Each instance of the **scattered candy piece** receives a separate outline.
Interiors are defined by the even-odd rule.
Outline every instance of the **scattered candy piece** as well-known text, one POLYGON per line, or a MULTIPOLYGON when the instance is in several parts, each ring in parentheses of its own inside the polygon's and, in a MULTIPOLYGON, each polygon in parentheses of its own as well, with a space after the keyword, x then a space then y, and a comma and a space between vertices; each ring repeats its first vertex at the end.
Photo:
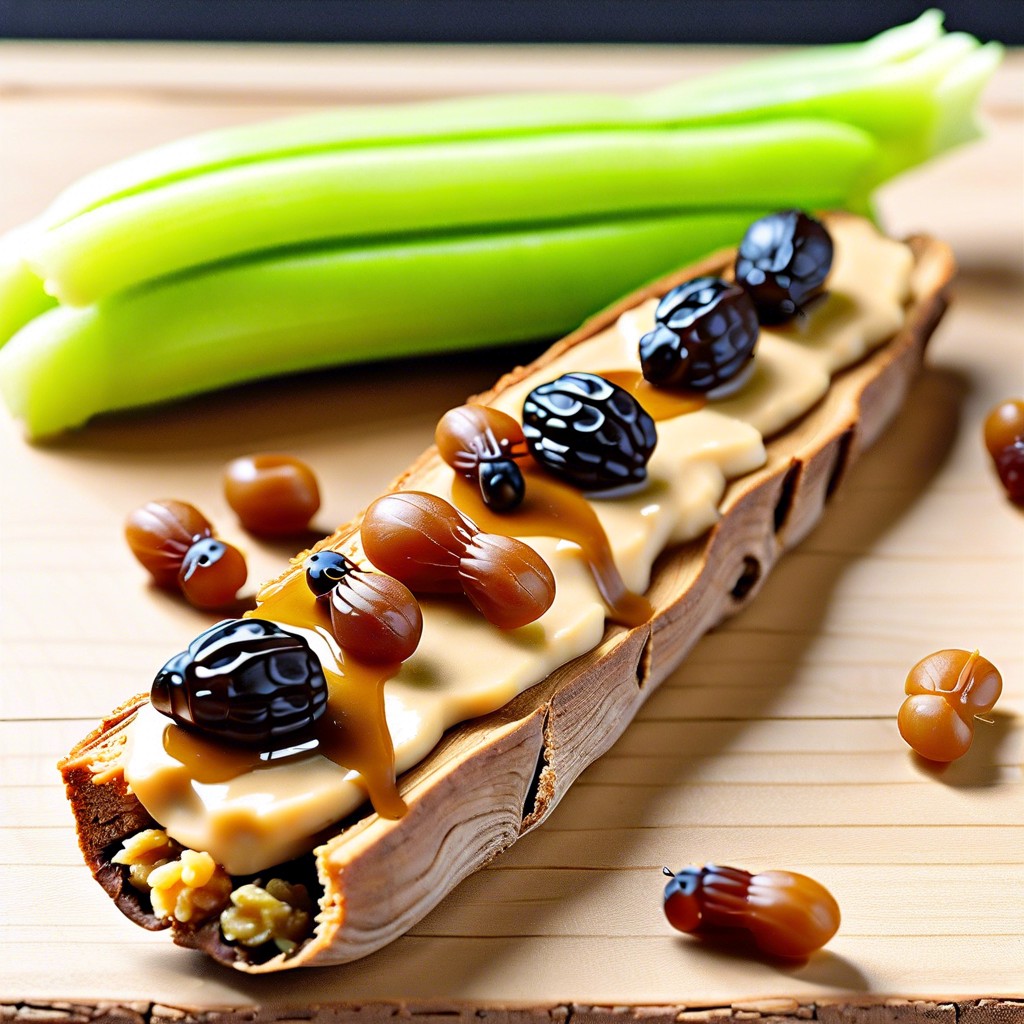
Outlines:
POLYGON ((228 464, 224 474, 224 488, 226 500, 246 530, 258 536, 284 536, 298 534, 308 528, 311 518, 320 508, 320 495, 316 478, 309 466, 297 458, 285 454, 265 453, 241 457, 228 464))
POLYGON ((132 552, 160 586, 179 588, 190 603, 201 609, 221 608, 231 604, 248 576, 244 556, 232 545, 214 537, 211 523, 193 505, 175 500, 150 501, 128 515, 125 526, 125 537, 132 552))
POLYGON ((989 712, 1001 694, 1002 679, 997 669, 977 651, 946 649, 927 655, 911 669, 905 684, 906 699, 899 710, 898 727, 902 738, 921 756, 936 762, 950 762, 964 755, 973 742, 975 717, 989 712))
POLYGON ((687 868, 674 874, 667 866, 663 871, 671 879, 664 890, 664 912, 670 924, 679 931, 692 932, 703 926, 744 929, 750 932, 759 948, 771 955, 788 958, 806 957, 827 943, 837 931, 840 923, 840 911, 835 899, 821 884, 806 876, 788 871, 767 871, 756 874, 730 867, 708 865, 702 868, 687 868))
POLYGON ((1024 503, 1024 399, 1011 399, 997 405, 988 414, 983 427, 985 445, 993 459, 997 472, 1009 498, 1016 503, 1024 503))

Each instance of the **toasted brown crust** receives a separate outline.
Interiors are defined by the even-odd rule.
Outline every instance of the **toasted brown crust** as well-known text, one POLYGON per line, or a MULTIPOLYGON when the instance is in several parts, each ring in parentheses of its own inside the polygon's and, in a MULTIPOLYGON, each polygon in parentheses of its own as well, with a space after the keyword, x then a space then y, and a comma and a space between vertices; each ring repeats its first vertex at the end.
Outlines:
MULTIPOLYGON (((911 301, 903 330, 868 358, 837 376, 824 399, 797 423, 767 443, 768 461, 762 469, 732 482, 723 500, 721 520, 706 537, 666 552, 656 564, 648 595, 657 611, 651 621, 630 631, 610 625, 602 643, 492 714, 450 731, 431 755, 399 780, 410 813, 397 822, 367 814, 316 849, 316 867, 325 891, 316 934, 292 955, 250 964, 211 927, 195 933, 175 926, 175 942, 200 948, 240 969, 259 973, 299 965, 342 963, 369 954, 410 929, 459 882, 546 818, 579 773, 613 744, 647 697, 709 628, 742 608, 757 592, 780 554, 800 541, 817 521, 848 466, 874 441, 899 407, 920 364, 926 342, 943 313, 956 264, 947 245, 923 236, 907 240, 915 256, 911 301)), ((161 926, 124 887, 122 871, 109 863, 111 845, 153 822, 126 788, 117 760, 121 732, 144 697, 129 700, 61 762, 83 853, 95 876, 126 914, 147 928, 161 926), (97 758, 107 758, 102 775, 96 772, 97 758)), ((596 316, 529 365, 510 372, 478 400, 485 402, 613 323, 624 311, 698 274, 722 272, 733 260, 726 251, 659 280, 596 316)), ((393 490, 412 486, 438 456, 431 447, 392 484, 393 490)), ((350 534, 358 519, 316 546, 327 546, 350 534)))

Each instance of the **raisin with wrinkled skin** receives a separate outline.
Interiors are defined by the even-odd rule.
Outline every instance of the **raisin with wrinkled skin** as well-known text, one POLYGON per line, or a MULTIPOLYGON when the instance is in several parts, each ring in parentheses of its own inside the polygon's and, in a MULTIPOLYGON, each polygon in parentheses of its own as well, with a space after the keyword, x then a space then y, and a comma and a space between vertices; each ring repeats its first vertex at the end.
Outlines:
POLYGON ((699 391, 709 391, 730 381, 745 367, 753 354, 759 335, 757 312, 750 296, 738 285, 713 277, 700 277, 687 282, 671 290, 660 302, 655 313, 656 329, 644 335, 638 346, 644 379, 657 386, 676 387, 699 391))
POLYGON ((799 210, 788 210, 772 214, 755 221, 748 229, 740 245, 735 262, 735 280, 750 292, 762 323, 780 323, 792 318, 821 287, 831 268, 833 257, 833 243, 829 232, 820 222, 799 210))
POLYGON ((1024 439, 1018 438, 1001 449, 993 460, 1001 482, 1009 498, 1015 503, 1024 504, 1024 439))
POLYGON ((318 660, 304 639, 267 620, 251 618, 223 620, 193 639, 187 650, 169 660, 156 676, 150 693, 153 707, 183 727, 246 746, 270 750, 292 742, 311 727, 327 707, 327 683, 318 660))
POLYGON ((532 456, 550 472, 584 490, 604 490, 645 482, 647 475, 647 463, 658 440, 654 420, 627 391, 599 376, 591 373, 567 373, 532 390, 523 403, 523 430, 532 456))

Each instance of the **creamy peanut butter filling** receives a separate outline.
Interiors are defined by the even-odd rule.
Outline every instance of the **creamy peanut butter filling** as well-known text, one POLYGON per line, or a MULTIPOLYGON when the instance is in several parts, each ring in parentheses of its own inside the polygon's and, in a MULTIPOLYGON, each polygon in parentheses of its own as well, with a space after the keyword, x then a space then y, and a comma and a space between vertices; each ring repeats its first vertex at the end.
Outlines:
MULTIPOLYGON (((836 253, 826 295, 803 316, 780 328, 763 328, 752 367, 740 384, 711 395, 705 407, 658 422, 658 444, 648 466, 649 480, 642 490, 620 497, 591 500, 625 584, 639 593, 648 588, 653 561, 669 545, 695 539, 715 523, 727 481, 761 467, 765 461, 764 439, 785 429, 822 399, 832 374, 854 363, 896 333, 903 324, 914 260, 908 247, 882 237, 868 222, 845 217, 829 221, 836 253)), ((491 626, 463 600, 421 598, 424 626, 419 649, 384 686, 385 713, 399 774, 429 755, 447 727, 497 709, 562 665, 596 646, 604 634, 606 607, 577 544, 548 537, 526 538, 553 570, 557 588, 553 605, 537 622, 507 633, 491 626)), ((308 851, 312 836, 358 808, 368 797, 363 777, 312 750, 285 752, 231 777, 199 773, 172 755, 175 726, 145 703, 133 722, 125 764, 125 778, 144 807, 170 836, 187 848, 206 851, 231 874, 252 874, 308 851)), ((638 371, 638 339, 653 326, 654 300, 626 312, 615 324, 566 352, 537 375, 511 386, 492 403, 519 420, 524 396, 536 385, 570 371, 638 371)), ((416 487, 452 501, 454 471, 439 461, 417 479, 416 487)), ((325 630, 299 628, 282 618, 283 625, 303 634, 327 666, 335 663, 338 654, 325 630)), ((357 537, 340 549, 360 559, 357 537)))

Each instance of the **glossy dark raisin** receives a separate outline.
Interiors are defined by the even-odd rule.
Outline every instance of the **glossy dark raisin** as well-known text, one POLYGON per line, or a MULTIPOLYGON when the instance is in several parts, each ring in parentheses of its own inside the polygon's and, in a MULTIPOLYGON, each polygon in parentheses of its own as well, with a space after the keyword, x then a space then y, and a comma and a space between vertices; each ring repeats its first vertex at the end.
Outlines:
POLYGON ((582 489, 602 490, 645 481, 647 473, 646 467, 657 440, 654 420, 627 391, 597 375, 588 373, 568 373, 531 391, 523 405, 523 430, 532 456, 549 471, 582 489))
POLYGON ((325 597, 346 576, 358 569, 357 564, 338 551, 322 550, 311 555, 305 560, 306 582, 310 590, 318 597, 325 597))
POLYGON ((830 234, 820 222, 799 210, 787 210, 761 218, 749 227, 739 248, 735 265, 736 280, 746 288, 753 299, 762 323, 779 323, 789 319, 815 294, 824 282, 831 268, 833 257, 833 244, 830 234))
POLYGON ((512 511, 522 503, 525 495, 525 481, 522 473, 516 462, 510 459, 498 459, 481 462, 478 468, 478 476, 481 494, 484 503, 492 510, 499 513, 512 511))
POLYGON ((1003 447, 994 458, 996 468, 1002 484, 1009 498, 1016 503, 1024 504, 1024 439, 1017 438, 1003 447))
POLYGON ((660 302, 655 313, 656 328, 642 337, 638 347, 644 377, 652 384, 701 391, 707 391, 726 383, 738 374, 752 357, 759 333, 757 314, 751 297, 739 286, 714 277, 700 277, 685 283, 671 290, 660 302))
POLYGON ((327 703, 327 684, 318 659, 303 638, 263 619, 224 619, 194 639, 187 650, 170 659, 155 677, 151 692, 152 706, 178 724, 232 742, 268 751, 293 742, 322 715, 327 703))

